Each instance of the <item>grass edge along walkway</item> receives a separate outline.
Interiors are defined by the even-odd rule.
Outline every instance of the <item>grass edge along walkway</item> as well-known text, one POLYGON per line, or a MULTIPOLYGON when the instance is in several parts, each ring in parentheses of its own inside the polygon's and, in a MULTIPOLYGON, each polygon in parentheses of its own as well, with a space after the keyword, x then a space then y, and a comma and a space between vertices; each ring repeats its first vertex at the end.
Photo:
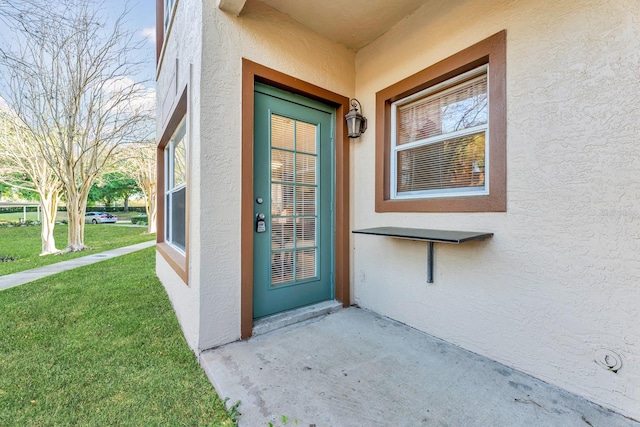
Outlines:
POLYGON ((127 426, 152 425, 193 426, 233 426, 224 407, 185 341, 167 296, 154 271, 155 251, 149 248, 110 260, 53 275, 28 284, 0 292, 0 355, 0 425, 40 426, 57 425, 127 426))
MULTIPOLYGON (((37 226, 32 226, 0 228, 0 257, 10 257, 14 261, 6 262, 0 262, 0 276, 11 274, 23 271, 118 248, 156 239, 156 235, 143 232, 147 231, 136 227, 123 227, 112 224, 90 224, 85 227, 85 243, 90 249, 77 252, 72 252, 40 256, 41 246, 41 228, 37 226)), ((68 225, 56 225, 54 233, 58 249, 67 247, 68 225)))
POLYGON ((23 271, 2 276, 0 276, 0 291, 6 289, 24 284, 61 272, 92 264, 140 250, 148 247, 155 246, 155 241, 148 241, 132 245, 123 247, 81 257, 23 271))

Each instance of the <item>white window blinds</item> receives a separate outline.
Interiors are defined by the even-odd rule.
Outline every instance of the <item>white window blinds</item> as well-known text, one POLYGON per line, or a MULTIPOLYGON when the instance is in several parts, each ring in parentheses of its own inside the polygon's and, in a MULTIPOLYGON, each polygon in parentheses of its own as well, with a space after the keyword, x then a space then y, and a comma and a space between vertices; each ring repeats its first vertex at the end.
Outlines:
POLYGON ((452 196, 472 194, 487 194, 486 165, 488 145, 487 135, 488 121, 487 67, 483 66, 392 104, 392 193, 395 198, 416 198, 452 196))

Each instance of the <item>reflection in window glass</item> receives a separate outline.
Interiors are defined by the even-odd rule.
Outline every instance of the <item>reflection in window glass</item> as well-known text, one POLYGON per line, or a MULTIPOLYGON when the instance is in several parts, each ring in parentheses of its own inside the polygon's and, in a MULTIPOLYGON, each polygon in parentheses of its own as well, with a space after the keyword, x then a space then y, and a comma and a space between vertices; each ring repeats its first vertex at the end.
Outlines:
POLYGON ((185 219, 186 207, 186 188, 183 187, 173 193, 171 200, 171 208, 172 214, 171 229, 172 243, 176 246, 185 251, 186 223, 185 219))
POLYGON ((183 119, 172 136, 169 143, 165 149, 166 180, 165 185, 165 241, 178 249, 182 251, 186 251, 186 188, 187 166, 187 152, 186 121, 183 117, 183 119))
POLYGON ((181 185, 186 183, 186 144, 184 141, 184 134, 183 137, 178 140, 175 145, 173 163, 174 161, 174 187, 177 187, 181 185))
POLYGON ((483 194, 487 193, 485 164, 488 150, 488 104, 487 67, 483 66, 392 104, 395 132, 392 136, 392 149, 394 160, 391 165, 394 181, 392 192, 395 198, 420 198, 483 194))
POLYGON ((174 5, 175 5, 175 0, 164 0, 164 27, 165 31, 166 31, 170 21, 174 5))

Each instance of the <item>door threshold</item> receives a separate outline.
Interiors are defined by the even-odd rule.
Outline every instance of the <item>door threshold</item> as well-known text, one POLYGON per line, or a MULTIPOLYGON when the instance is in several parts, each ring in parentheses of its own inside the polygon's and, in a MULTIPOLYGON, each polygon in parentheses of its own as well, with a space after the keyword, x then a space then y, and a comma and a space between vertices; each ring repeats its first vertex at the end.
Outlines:
POLYGON ((330 300, 279 313, 259 319, 254 320, 253 327, 252 336, 260 335, 294 324, 332 313, 339 310, 344 306, 338 301, 334 300, 330 300))

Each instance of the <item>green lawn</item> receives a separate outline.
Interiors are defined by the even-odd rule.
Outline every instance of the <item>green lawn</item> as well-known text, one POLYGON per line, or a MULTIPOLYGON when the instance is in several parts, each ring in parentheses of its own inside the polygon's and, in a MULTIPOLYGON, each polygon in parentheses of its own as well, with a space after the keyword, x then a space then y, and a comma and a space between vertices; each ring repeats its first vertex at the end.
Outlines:
MULTIPOLYGON (((13 213, 0 213, 0 222, 16 222, 23 218, 23 212, 15 212, 13 213)), ((135 212, 131 211, 126 213, 122 212, 115 212, 114 214, 118 217, 118 221, 124 221, 122 222, 130 221, 131 217, 139 216, 141 212, 135 212)), ((56 215, 56 221, 64 221, 68 220, 68 216, 66 211, 58 211, 56 215)), ((37 212, 27 212, 26 219, 32 221, 37 221, 37 212)), ((90 210, 94 210, 94 208, 89 208, 90 210)))
MULTIPOLYGON (((0 213, 0 222, 15 222, 19 220, 24 217, 22 212, 14 212, 12 213, 0 213)), ((26 219, 32 221, 37 221, 37 212, 27 212, 26 219)))
POLYGON ((154 273, 154 248, 69 271, 0 292, 0 426, 66 426, 71 425, 94 426, 233 426, 220 400, 187 346, 165 292, 154 273))
MULTIPOLYGON (((91 250, 60 255, 39 256, 41 249, 40 226, 0 228, 0 255, 15 257, 16 261, 6 262, 0 262, 0 276, 58 262, 107 250, 155 239, 155 234, 144 234, 146 228, 130 227, 123 227, 112 224, 86 224, 85 229, 85 244, 93 249, 91 250)), ((54 233, 57 248, 62 249, 66 247, 68 226, 59 224, 55 226, 54 233)))

